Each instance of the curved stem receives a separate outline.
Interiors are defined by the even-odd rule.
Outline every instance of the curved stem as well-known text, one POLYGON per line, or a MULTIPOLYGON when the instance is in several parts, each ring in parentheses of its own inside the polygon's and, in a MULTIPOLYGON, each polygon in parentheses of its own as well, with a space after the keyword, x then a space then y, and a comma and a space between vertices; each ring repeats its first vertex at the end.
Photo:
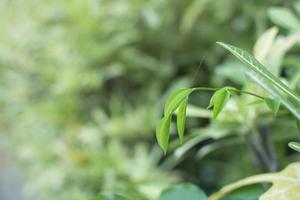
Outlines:
POLYGON ((192 91, 209 91, 214 92, 222 88, 216 88, 202 87, 197 87, 192 89, 194 90, 192 91))
POLYGON ((293 179, 289 180, 291 179, 284 177, 278 175, 278 173, 268 173, 266 174, 257 175, 251 176, 249 177, 236 182, 228 185, 224 187, 219 191, 216 193, 212 194, 209 198, 209 200, 218 200, 235 190, 242 187, 254 184, 263 183, 272 183, 279 180, 280 181, 293 181, 293 179))
MULTIPOLYGON (((228 87, 228 90, 234 92, 241 94, 247 94, 253 96, 254 96, 263 100, 266 98, 264 97, 259 95, 251 92, 237 89, 232 87, 228 87)), ((200 87, 193 88, 193 91, 209 91, 214 92, 220 89, 223 89, 221 88, 217 88, 201 87, 200 87)))
POLYGON ((232 91, 239 93, 241 93, 251 95, 264 100, 266 98, 264 97, 259 95, 251 92, 240 90, 234 88, 232 91))

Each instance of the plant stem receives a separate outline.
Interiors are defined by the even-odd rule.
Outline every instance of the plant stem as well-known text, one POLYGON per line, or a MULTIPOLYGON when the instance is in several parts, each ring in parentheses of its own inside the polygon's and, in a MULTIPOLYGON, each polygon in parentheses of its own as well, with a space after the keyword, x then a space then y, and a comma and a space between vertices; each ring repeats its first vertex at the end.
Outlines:
MULTIPOLYGON (((241 90, 231 87, 227 87, 229 91, 234 92, 241 94, 247 94, 264 100, 266 98, 264 97, 259 95, 248 91, 241 90)), ((195 91, 209 91, 214 92, 220 89, 223 89, 221 88, 217 88, 201 87, 197 87, 192 89, 195 91)))
POLYGON ((266 98, 264 97, 259 95, 251 92, 240 90, 233 88, 232 91, 239 93, 247 94, 253 96, 255 96, 256 97, 264 100, 266 98))

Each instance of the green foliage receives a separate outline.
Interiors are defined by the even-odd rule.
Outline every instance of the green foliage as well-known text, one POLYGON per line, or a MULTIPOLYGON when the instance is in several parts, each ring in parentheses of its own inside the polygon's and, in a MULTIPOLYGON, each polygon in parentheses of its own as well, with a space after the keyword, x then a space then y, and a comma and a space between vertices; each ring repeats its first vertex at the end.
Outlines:
POLYGON ((201 200, 207 200, 207 198, 205 194, 201 189, 196 186, 192 184, 184 183, 185 184, 180 184, 173 187, 167 189, 163 191, 161 195, 155 200, 183 200, 181 199, 190 200, 196 200, 194 199, 201 200))
POLYGON ((249 186, 241 188, 240 188, 234 191, 228 195, 224 196, 226 197, 221 198, 221 200, 246 200, 244 199, 251 200, 255 200, 259 199, 259 198, 264 191, 261 186, 255 185, 251 185, 253 186, 249 186))
POLYGON ((177 121, 177 126, 178 134, 180 142, 181 144, 183 141, 184 132, 186 117, 186 112, 188 101, 188 96, 186 99, 181 102, 178 108, 177 121))
MULTIPOLYGON (((249 82, 244 82, 246 90, 227 87, 221 88, 206 88, 204 87, 192 88, 193 91, 213 91, 214 93, 211 98, 208 108, 213 107, 213 119, 207 128, 199 128, 199 134, 185 143, 184 145, 174 152, 174 157, 181 157, 196 144, 203 141, 208 138, 212 138, 219 140, 226 137, 228 133, 224 132, 217 136, 215 132, 208 132, 215 124, 220 125, 224 125, 227 121, 239 123, 246 128, 241 131, 245 136, 247 144, 253 145, 254 153, 258 160, 257 164, 262 164, 263 170, 266 166, 267 171, 276 171, 276 161, 267 153, 276 154, 275 149, 271 150, 269 145, 273 145, 271 141, 266 142, 266 138, 263 138, 264 130, 257 129, 261 126, 259 120, 264 110, 246 109, 256 112, 253 116, 244 118, 245 124, 239 120, 240 108, 234 105, 238 102, 245 105, 243 96, 246 94, 259 99, 259 103, 264 102, 265 104, 275 116, 278 114, 281 104, 293 114, 297 121, 299 121, 300 98, 296 92, 288 86, 288 81, 283 82, 278 76, 282 68, 281 63, 286 52, 289 49, 300 40, 299 34, 288 36, 280 40, 288 43, 280 43, 276 36, 279 30, 272 28, 265 33, 257 42, 255 46, 255 53, 256 58, 249 53, 237 47, 223 43, 217 42, 222 46, 238 58, 242 63, 246 65, 245 71, 248 77, 256 84, 267 92, 262 91, 256 86, 249 82), (231 115, 229 115, 231 109, 235 111, 237 117, 236 119, 231 115), (236 99, 230 98, 233 93, 241 94, 236 99), (269 67, 261 63, 274 63, 274 66, 269 67), (258 140, 254 134, 262 135, 258 140), (250 87, 255 93, 247 91, 250 87), (269 53, 274 53, 274 55, 269 57, 269 53), (248 121, 247 119, 253 120, 254 117, 256 121, 248 121), (285 50, 280 50, 281 46, 285 50), (279 58, 274 58, 279 54, 279 58), (216 120, 217 115, 220 119, 216 120), (229 119, 225 117, 231 116, 229 119), (256 138, 254 140, 250 137, 256 138)), ((295 199, 299 189, 296 186, 299 181, 296 173, 299 163, 294 163, 281 172, 257 175, 226 186, 208 199, 221 199, 226 195, 225 199, 243 199, 247 198, 258 199, 268 199, 279 198, 295 199), (244 186, 263 182, 272 182, 272 186, 268 191, 264 192, 261 190, 247 191, 247 190, 233 194, 233 191, 244 186)), ((270 14, 274 12, 278 14, 280 19, 291 17, 291 13, 287 14, 287 10, 281 9, 275 11, 271 9, 270 14)), ((202 158, 208 152, 214 151, 216 147, 221 147, 217 144, 212 144, 205 148, 206 153, 200 150, 202 158)), ((294 142, 290 142, 288 146, 299 152, 299 143, 294 142)), ((238 125, 229 131, 239 131, 238 125)), ((267 127, 271 125, 266 123, 263 126, 267 127)), ((286 120, 293 121, 288 116, 286 120)), ((174 99, 174 96, 169 97, 174 99)), ((263 107, 257 106, 261 109, 263 107)))
POLYGON ((218 42, 218 44, 222 46, 232 53, 234 55, 240 60, 244 63, 252 70, 261 76, 268 81, 287 95, 291 98, 295 100, 296 102, 300 103, 300 97, 288 87, 283 83, 281 82, 279 78, 275 76, 265 67, 251 55, 247 52, 239 48, 224 43, 218 42))
POLYGON ((165 153, 167 152, 169 140, 169 134, 172 116, 170 115, 168 116, 166 116, 160 120, 157 126, 156 131, 156 137, 159 144, 165 153))
POLYGON ((156 136, 158 143, 163 150, 166 155, 166 153, 168 148, 170 131, 172 116, 176 109, 178 109, 177 116, 177 125, 179 140, 181 144, 183 140, 186 113, 186 109, 188 102, 188 95, 195 91, 213 91, 214 93, 211 98, 209 104, 207 108, 208 109, 213 107, 212 118, 215 120, 224 108, 226 104, 230 99, 231 93, 235 93, 251 95, 257 98, 265 103, 273 113, 276 116, 280 107, 280 102, 278 98, 273 99, 266 97, 261 96, 247 91, 239 90, 235 88, 231 87, 225 87, 220 89, 216 88, 212 88, 199 87, 195 88, 186 89, 188 88, 179 89, 170 95, 165 105, 164 112, 164 116, 159 122, 156 129, 156 136))
POLYGON ((178 129, 178 135, 181 142, 182 142, 184 132, 185 116, 187 104, 188 95, 192 93, 194 89, 187 88, 183 88, 178 90, 177 90, 171 94, 166 103, 164 109, 164 116, 160 121, 156 129, 156 137, 159 144, 165 153, 167 152, 169 140, 169 134, 172 116, 177 109, 178 109, 177 123, 178 129))
POLYGON ((216 118, 223 109, 226 104, 229 100, 230 96, 230 90, 229 92, 228 88, 223 88, 218 90, 217 90, 212 97, 209 104, 208 108, 213 107, 213 118, 216 118))
POLYGON ((101 196, 90 199, 91 200, 127 200, 127 199, 121 196, 117 195, 110 195, 106 196, 102 195, 101 196))
POLYGON ((280 100, 278 98, 274 99, 269 98, 265 98, 265 102, 266 104, 273 113, 275 117, 276 116, 279 110, 280 106, 280 100))
POLYGON ((172 94, 170 96, 167 101, 165 105, 164 114, 166 116, 172 115, 182 102, 185 101, 188 96, 189 95, 190 95, 193 90, 194 89, 188 88, 184 88, 176 91, 172 94))
POLYGON ((272 74, 271 72, 252 56, 247 52, 234 46, 219 42, 218 45, 219 44, 225 48, 229 51, 245 64, 248 67, 256 73, 258 77, 258 78, 254 80, 258 80, 257 81, 261 80, 261 86, 281 101, 283 105, 285 105, 290 111, 292 113, 299 119, 300 119, 300 97, 285 84, 277 77, 272 74), (288 96, 288 99, 284 98, 284 96, 279 92, 281 92, 288 96))

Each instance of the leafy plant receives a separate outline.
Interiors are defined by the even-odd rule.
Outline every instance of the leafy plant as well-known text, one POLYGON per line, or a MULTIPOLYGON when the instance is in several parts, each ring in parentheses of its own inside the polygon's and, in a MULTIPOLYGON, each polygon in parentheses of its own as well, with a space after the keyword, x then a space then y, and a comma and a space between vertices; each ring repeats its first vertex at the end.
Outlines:
MULTIPOLYGON (((219 89, 207 88, 187 88, 176 91, 170 96, 165 106, 164 114, 164 118, 160 122, 156 131, 157 138, 158 142, 166 154, 169 138, 170 122, 172 118, 172 115, 182 102, 184 102, 184 107, 186 107, 188 97, 192 92, 197 91, 209 90, 215 92, 210 101, 208 108, 213 107, 213 118, 216 118, 222 110, 228 101, 230 97, 231 92, 243 93, 251 95, 259 98, 265 101, 266 105, 270 108, 275 115, 276 115, 279 109, 280 103, 286 106, 295 117, 300 121, 300 98, 298 95, 282 82, 257 60, 247 52, 234 46, 223 43, 217 42, 222 46, 228 50, 234 55, 238 58, 249 67, 252 71, 256 73, 260 81, 260 85, 268 91, 272 91, 271 94, 275 96, 274 99, 259 96, 259 95, 249 92, 227 87, 219 89)), ((182 141, 182 137, 183 133, 182 128, 183 127, 182 123, 185 119, 183 114, 181 110, 179 118, 178 130, 180 141, 182 141)))
POLYGON ((250 92, 237 89, 232 87, 216 88, 207 88, 203 87, 199 88, 186 88, 180 89, 171 94, 165 106, 164 117, 160 121, 157 126, 156 133, 157 140, 159 144, 166 154, 169 140, 169 135, 172 116, 178 108, 177 125, 179 138, 182 143, 183 131, 183 126, 184 128, 183 122, 185 122, 185 109, 189 95, 196 91, 211 91, 215 93, 212 96, 209 104, 207 108, 213 107, 212 118, 216 118, 224 108, 226 104, 229 100, 231 94, 247 94, 258 98, 266 103, 266 104, 275 115, 277 114, 280 104, 279 99, 273 99, 261 96, 250 92), (181 108, 182 104, 184 107, 184 109, 181 108))
POLYGON ((300 97, 280 80, 280 79, 275 76, 265 67, 263 65, 247 52, 234 46, 223 43, 218 42, 218 44, 219 44, 228 50, 239 59, 248 67, 257 74, 258 78, 261 82, 259 84, 268 91, 272 91, 270 93, 279 99, 290 111, 292 113, 300 120, 300 97), (283 96, 284 93, 287 97, 283 96), (283 93, 282 95, 281 92, 283 93))
MULTIPOLYGON (((300 97, 286 85, 282 82, 257 60, 247 52, 234 46, 219 42, 219 44, 228 50, 245 64, 249 68, 257 74, 252 76, 255 81, 264 89, 272 95, 274 95, 277 99, 275 102, 274 100, 270 102, 269 99, 265 99, 267 104, 276 114, 278 110, 280 101, 299 121, 300 119, 300 97)), ((291 143, 290 145, 294 149, 298 150, 296 147, 296 143, 291 143)))
MULTIPOLYGON (((276 76, 278 73, 278 64, 275 71, 271 71, 259 61, 246 51, 231 45, 219 42, 217 43, 228 50, 244 64, 246 75, 260 87, 268 93, 259 94, 261 93, 252 92, 231 87, 215 88, 208 88, 204 87, 194 88, 185 88, 180 91, 189 91, 183 97, 175 95, 179 92, 175 91, 169 98, 165 106, 165 107, 170 107, 169 102, 179 102, 178 104, 172 104, 172 111, 166 115, 169 120, 164 129, 157 129, 156 135, 157 135, 158 142, 165 153, 167 152, 171 121, 172 117, 170 114, 174 113, 176 109, 179 109, 180 102, 188 99, 189 95, 196 91, 209 91, 214 92, 207 108, 213 108, 212 115, 212 119, 215 120, 226 107, 232 96, 241 94, 253 96, 259 100, 250 104, 255 104, 264 102, 266 107, 270 109, 275 116, 277 115, 281 104, 294 116, 296 120, 300 120, 300 96, 285 83, 276 76), (160 138, 168 138, 161 143, 160 138)), ((284 198, 289 199, 296 199, 296 195, 298 194, 297 186, 299 177, 296 175, 297 169, 297 163, 291 165, 281 173, 275 173, 258 175, 237 183, 237 185, 233 184, 225 187, 219 192, 209 198, 210 199, 220 199, 224 196, 241 187, 244 186, 256 183, 267 182, 272 182, 273 186, 266 192, 260 195, 260 199, 274 199, 274 197, 280 199, 284 198), (282 176, 289 176, 294 177, 290 179, 282 176)), ((263 51, 256 46, 256 52, 262 51, 257 55, 262 61, 266 57, 267 53, 272 47, 276 33, 276 29, 273 28, 264 35, 258 44, 266 41, 265 51, 263 51)), ((300 144, 295 142, 290 142, 289 146, 295 150, 299 151, 300 144)), ((180 113, 179 118, 181 123, 186 120, 180 113)), ((297 39, 290 43, 289 47, 293 44, 300 40, 297 35, 297 39)), ((178 134, 182 135, 182 130, 178 130, 178 134)), ((284 55, 284 51, 279 54, 284 55)), ((186 102, 183 103, 186 107, 186 102)), ((179 127, 183 127, 181 124, 179 127)))
MULTIPOLYGON (((214 44, 216 39, 235 43, 244 48, 252 47, 253 39, 269 26, 268 16, 279 17, 277 6, 277 13, 266 12, 270 5, 290 5, 285 0, 255 1, 226 0, 214 1, 201 0, 173 1, 141 0, 115 0, 67 1, 49 0, 9 1, 0 2, 1 17, 0 24, 4 31, 0 32, 0 89, 1 95, 0 102, 1 114, 0 119, 1 141, 17 161, 24 174, 24 192, 29 198, 45 200, 63 200, 68 199, 85 200, 100 193, 109 194, 123 194, 130 199, 154 200, 163 189, 182 180, 196 182, 210 192, 231 181, 257 172, 251 161, 251 152, 263 152, 257 158, 263 157, 270 172, 296 158, 290 156, 286 158, 285 141, 295 139, 295 126, 276 98, 256 88, 240 75, 241 64, 225 56, 223 51, 214 44), (179 142, 170 135, 157 135, 164 149, 169 149, 170 156, 164 157, 154 142, 153 131, 160 112, 160 102, 164 101, 170 92, 179 88, 187 88, 193 85, 209 85, 213 90, 195 90, 190 94, 170 104, 162 130, 173 132, 173 121, 176 117, 179 142), (261 96, 258 101, 266 104, 247 105, 256 102, 257 97, 235 90, 250 91, 261 96), (270 140, 274 141, 280 162, 269 144, 270 140), (205 109, 211 95, 215 96, 211 101, 212 110, 205 109), (277 120, 271 117, 277 112, 277 120), (221 87, 224 85, 234 85, 234 87, 221 87)), ((279 77, 283 70, 292 90, 299 91, 299 74, 297 70, 297 50, 285 57, 286 52, 297 40, 297 8, 290 21, 290 14, 280 14, 284 19, 270 19, 283 29, 269 29, 253 54, 262 59, 265 66, 272 66, 270 71, 279 77)), ((290 143, 291 147, 297 147, 296 143, 290 143)))

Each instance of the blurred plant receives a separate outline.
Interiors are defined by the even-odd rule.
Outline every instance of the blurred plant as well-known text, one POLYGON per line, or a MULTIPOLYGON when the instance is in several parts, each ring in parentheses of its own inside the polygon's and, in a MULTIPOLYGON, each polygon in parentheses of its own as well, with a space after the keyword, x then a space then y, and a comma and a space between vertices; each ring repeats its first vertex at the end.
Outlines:
MULTIPOLYGON (((224 54, 220 49, 212 46, 216 39, 232 42, 239 38, 239 46, 248 47, 253 43, 253 38, 261 33, 268 25, 266 10, 270 5, 277 5, 285 1, 281 0, 259 1, 222 0, 218 1, 194 0, 185 1, 131 0, 87 0, 63 1, 53 0, 15 1, 2 0, 0 4, 1 19, 0 26, 4 31, 0 31, 0 90, 1 94, 0 105, 2 113, 0 118, 1 140, 7 144, 22 164, 27 180, 24 191, 37 199, 86 199, 99 193, 116 193, 136 199, 153 199, 167 186, 179 180, 179 174, 168 171, 174 165, 172 160, 164 160, 154 144, 152 134, 160 109, 157 101, 167 89, 162 102, 172 89, 183 87, 189 87, 193 84, 209 84, 212 74, 218 80, 221 76, 214 72, 214 67, 221 62, 217 59, 224 54), (195 66, 203 59, 200 69, 195 73, 195 66)), ((231 129, 221 129, 215 120, 210 127, 201 131, 207 132, 200 137, 211 137, 210 132, 216 133, 215 137, 226 135, 231 129)), ((210 116, 210 112, 197 107, 187 106, 188 116, 210 116)), ((199 136, 183 147, 188 150, 191 145, 199 143, 199 136)), ((207 124, 206 118, 195 124, 207 124)), ((178 149, 177 154, 184 154, 185 149, 178 149)), ((297 80, 295 76, 292 83, 297 87, 297 80)), ((292 57, 288 62, 292 66, 294 61, 292 57)), ((291 67, 290 77, 294 74, 291 67)), ((236 171, 231 166, 229 170, 236 171)))

